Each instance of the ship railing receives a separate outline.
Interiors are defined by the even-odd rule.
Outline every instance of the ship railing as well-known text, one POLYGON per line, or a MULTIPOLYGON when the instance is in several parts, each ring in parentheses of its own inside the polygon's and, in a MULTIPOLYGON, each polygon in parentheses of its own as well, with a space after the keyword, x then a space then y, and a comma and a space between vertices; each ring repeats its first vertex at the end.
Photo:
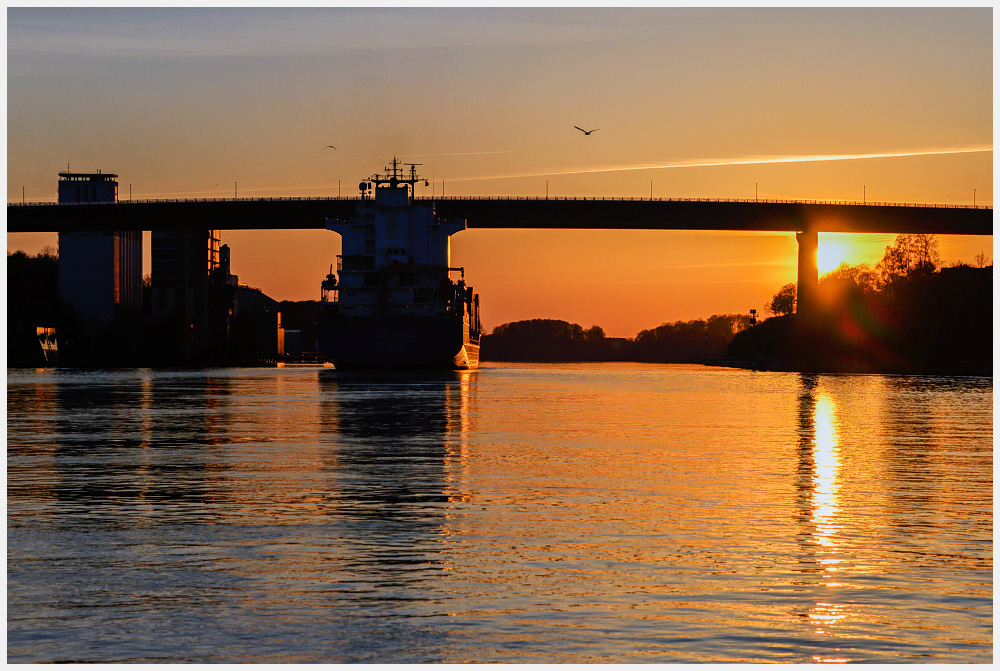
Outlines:
POLYGON ((363 254, 361 255, 337 255, 337 273, 345 271, 354 272, 373 272, 376 270, 375 265, 375 258, 373 255, 363 254))

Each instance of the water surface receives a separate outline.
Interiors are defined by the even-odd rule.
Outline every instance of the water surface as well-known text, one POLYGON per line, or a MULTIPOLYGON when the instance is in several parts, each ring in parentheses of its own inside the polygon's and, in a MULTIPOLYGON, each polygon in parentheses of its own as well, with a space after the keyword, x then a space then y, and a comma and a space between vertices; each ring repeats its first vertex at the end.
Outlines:
POLYGON ((8 662, 915 662, 992 662, 992 379, 824 376, 643 364, 493 365, 474 372, 399 376, 355 376, 321 368, 231 369, 200 371, 7 371, 8 662))

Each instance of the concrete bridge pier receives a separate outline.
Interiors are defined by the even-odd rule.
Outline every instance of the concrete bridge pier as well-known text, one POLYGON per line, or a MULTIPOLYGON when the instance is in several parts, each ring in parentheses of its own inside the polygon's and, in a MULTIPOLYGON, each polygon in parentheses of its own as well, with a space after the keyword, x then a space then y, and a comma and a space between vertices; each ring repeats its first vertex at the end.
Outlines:
POLYGON ((798 243, 797 298, 796 313, 806 316, 810 316, 816 312, 816 296, 818 289, 818 263, 817 259, 818 245, 818 231, 807 229, 796 233, 796 239, 798 243))

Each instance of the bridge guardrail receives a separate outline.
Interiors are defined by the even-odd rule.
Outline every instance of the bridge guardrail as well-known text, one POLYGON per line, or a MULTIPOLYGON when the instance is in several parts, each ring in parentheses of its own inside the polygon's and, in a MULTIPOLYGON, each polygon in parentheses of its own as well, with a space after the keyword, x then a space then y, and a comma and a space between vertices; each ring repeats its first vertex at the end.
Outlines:
MULTIPOLYGON (((878 207, 916 207, 927 208, 992 210, 992 205, 946 204, 931 204, 879 201, 866 201, 798 199, 736 199, 714 198, 656 198, 634 197, 571 197, 515 196, 511 197, 493 196, 437 196, 433 197, 419 196, 416 201, 453 202, 457 203, 474 200, 494 200, 531 201, 535 202, 548 201, 641 202, 686 202, 784 204, 839 205, 878 207)), ((149 199, 120 200, 116 202, 72 203, 79 206, 182 203, 269 202, 333 201, 354 202, 362 200, 358 197, 245 197, 239 198, 149 199)), ((53 201, 33 201, 29 202, 7 202, 8 207, 43 207, 60 205, 53 201)))

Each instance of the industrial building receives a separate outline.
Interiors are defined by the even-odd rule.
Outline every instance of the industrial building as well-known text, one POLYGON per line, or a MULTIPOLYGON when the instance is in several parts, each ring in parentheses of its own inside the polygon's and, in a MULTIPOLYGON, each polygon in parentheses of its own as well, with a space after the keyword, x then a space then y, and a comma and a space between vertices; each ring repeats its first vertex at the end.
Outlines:
MULTIPOLYGON (((59 262, 58 281, 60 300, 65 318, 62 339, 63 343, 76 344, 77 352, 126 348, 135 345, 141 318, 142 282, 142 235, 140 231, 93 231, 89 232, 58 232, 59 262)), ((97 172, 93 173, 59 172, 58 203, 63 204, 118 202, 117 174, 97 172)))
MULTIPOLYGON (((281 354, 278 303, 257 289, 239 285, 238 278, 230 272, 229 246, 220 244, 220 230, 193 228, 178 220, 176 228, 150 230, 150 270, 147 285, 143 281, 143 237, 141 221, 129 231, 59 231, 58 284, 60 358, 63 363, 82 366, 105 365, 185 365, 272 362, 281 354)), ((118 175, 113 173, 59 172, 58 204, 86 205, 118 203, 118 175)), ((48 324, 25 324, 35 339, 54 350, 55 337, 48 324), (36 326, 46 327, 35 333, 36 326)))
POLYGON ((213 278, 220 266, 220 243, 218 230, 179 228, 170 230, 153 230, 150 237, 151 253, 150 294, 149 314, 161 338, 157 346, 181 359, 200 358, 218 345, 213 322, 220 317, 213 308, 212 291, 213 278))

